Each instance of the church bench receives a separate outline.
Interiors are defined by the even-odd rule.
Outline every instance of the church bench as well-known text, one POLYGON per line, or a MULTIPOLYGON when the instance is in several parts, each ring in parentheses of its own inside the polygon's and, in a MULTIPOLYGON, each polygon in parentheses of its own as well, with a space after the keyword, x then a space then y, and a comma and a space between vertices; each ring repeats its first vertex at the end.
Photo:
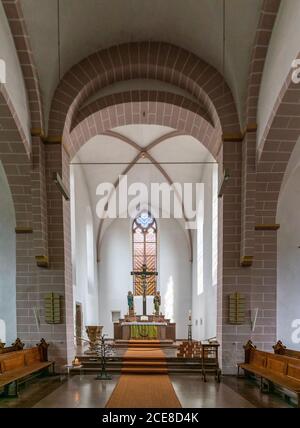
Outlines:
POLYGON ((41 372, 47 370, 51 367, 54 373, 54 363, 52 362, 43 360, 40 345, 35 348, 31 348, 0 355, 0 388, 4 390, 4 394, 8 396, 18 396, 18 388, 21 383, 25 383, 28 379, 41 372))
POLYGON ((239 375, 239 368, 243 369, 247 373, 251 373, 260 378, 261 384, 261 389, 263 389, 263 380, 266 380, 270 383, 291 391, 297 395, 297 406, 300 407, 300 359, 297 359, 281 355, 275 355, 271 353, 257 350, 250 340, 244 347, 245 351, 245 363, 238 363, 238 377, 239 375))
POLYGON ((298 351, 286 348, 280 340, 273 346, 274 352, 275 354, 282 355, 294 358, 300 359, 300 351, 298 351))

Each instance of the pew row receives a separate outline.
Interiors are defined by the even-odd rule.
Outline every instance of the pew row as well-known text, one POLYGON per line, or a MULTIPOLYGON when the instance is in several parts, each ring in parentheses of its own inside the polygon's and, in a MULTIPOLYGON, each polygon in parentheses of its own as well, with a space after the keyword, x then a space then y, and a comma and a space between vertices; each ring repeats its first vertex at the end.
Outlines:
POLYGON ((264 381, 268 381, 268 389, 274 385, 279 386, 296 394, 297 398, 297 407, 300 407, 300 359, 279 355, 257 350, 250 339, 244 347, 245 353, 245 363, 238 363, 238 377, 239 375, 239 370, 243 369, 246 375, 250 373, 260 378, 260 384, 261 390, 264 390, 264 381))
POLYGON ((47 356, 45 352, 45 344, 48 346, 45 341, 36 347, 3 354, 0 355, 0 389, 4 389, 4 395, 9 396, 18 396, 19 389, 19 385, 27 381, 34 376, 44 371, 49 372, 49 368, 54 375, 54 362, 47 361, 47 356))

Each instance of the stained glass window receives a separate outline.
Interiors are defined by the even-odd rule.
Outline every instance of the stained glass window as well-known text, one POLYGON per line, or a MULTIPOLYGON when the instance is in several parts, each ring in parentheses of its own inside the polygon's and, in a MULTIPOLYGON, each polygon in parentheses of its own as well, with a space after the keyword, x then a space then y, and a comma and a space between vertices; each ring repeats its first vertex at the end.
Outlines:
MULTIPOLYGON (((133 221, 132 232, 133 258, 133 271, 142 271, 143 265, 144 263, 148 271, 154 272, 157 271, 157 225, 155 220, 149 212, 143 212, 133 221)), ((147 288, 147 295, 154 295, 156 292, 156 275, 151 276, 147 276, 146 280, 147 288)), ((141 276, 133 275, 134 287, 134 295, 143 295, 142 279, 141 276)))

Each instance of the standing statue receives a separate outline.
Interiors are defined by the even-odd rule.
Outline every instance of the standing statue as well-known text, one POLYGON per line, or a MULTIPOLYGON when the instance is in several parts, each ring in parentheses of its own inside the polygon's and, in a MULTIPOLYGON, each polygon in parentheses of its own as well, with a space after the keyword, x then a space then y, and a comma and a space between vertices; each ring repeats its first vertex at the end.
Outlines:
POLYGON ((127 299, 129 312, 129 315, 132 316, 134 315, 134 297, 132 292, 130 291, 128 291, 127 299))
POLYGON ((161 298, 160 293, 158 290, 155 295, 153 300, 154 306, 154 308, 155 316, 159 316, 160 312, 161 298))

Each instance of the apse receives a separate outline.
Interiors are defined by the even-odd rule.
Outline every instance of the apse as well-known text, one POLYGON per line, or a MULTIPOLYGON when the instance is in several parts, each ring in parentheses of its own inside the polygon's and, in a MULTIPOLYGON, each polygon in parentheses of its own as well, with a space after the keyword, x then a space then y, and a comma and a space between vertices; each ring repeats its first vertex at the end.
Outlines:
MULTIPOLYGON (((147 278, 146 311, 148 316, 153 314, 153 299, 156 291, 160 291, 161 301, 160 309, 165 317, 176 325, 176 337, 182 339, 187 336, 188 313, 192 310, 193 336, 198 340, 216 336, 216 277, 218 258, 218 215, 217 208, 218 168, 216 162, 201 142, 190 136, 177 133, 171 128, 155 125, 125 125, 105 134, 95 136, 82 147, 74 158, 71 165, 71 188, 74 199, 72 207, 72 231, 73 273, 77 304, 83 303, 83 316, 85 323, 98 319, 104 333, 113 339, 115 314, 125 317, 128 313, 127 296, 129 291, 133 292, 136 312, 141 316, 143 312, 142 283, 139 278, 131 275, 131 271, 141 271, 144 259, 148 270, 157 271, 157 277, 147 278), (197 186, 197 201, 194 197, 195 230, 188 228, 186 219, 175 217, 175 202, 179 197, 175 192, 169 202, 162 192, 155 200, 150 198, 152 187, 155 182, 161 189, 174 183, 183 188, 186 184, 197 186), (130 194, 117 218, 112 218, 111 208, 118 204, 124 190, 138 189, 143 185, 149 198, 142 196, 136 214, 124 215, 130 203, 130 194), (136 236, 135 229, 140 216, 152 218, 155 232, 142 239, 143 232, 136 236), (84 234, 87 211, 91 222, 88 235, 84 234), (90 265, 96 268, 91 286, 90 275, 90 265), (126 178, 126 188, 118 181, 121 176, 126 178), (101 215, 106 208, 108 213, 106 217, 101 215), (115 192, 111 193, 111 188, 116 188, 115 192)), ((183 212, 187 212, 187 204, 183 212)))

